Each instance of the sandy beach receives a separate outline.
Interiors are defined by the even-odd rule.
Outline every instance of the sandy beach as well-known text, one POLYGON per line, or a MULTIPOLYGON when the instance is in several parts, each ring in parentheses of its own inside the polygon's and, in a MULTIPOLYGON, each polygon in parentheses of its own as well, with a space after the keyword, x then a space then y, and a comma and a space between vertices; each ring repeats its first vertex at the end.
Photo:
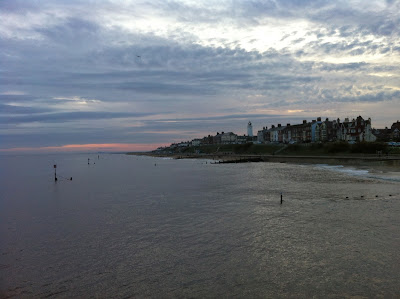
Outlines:
POLYGON ((295 163, 302 164, 317 164, 340 165, 356 166, 358 167, 365 168, 365 167, 382 171, 387 171, 400 172, 400 157, 396 156, 383 157, 375 156, 313 156, 281 155, 254 155, 222 154, 161 154, 150 152, 142 152, 140 153, 126 153, 129 155, 136 155, 158 157, 167 157, 175 159, 206 159, 213 160, 220 163, 234 163, 257 162, 295 163))

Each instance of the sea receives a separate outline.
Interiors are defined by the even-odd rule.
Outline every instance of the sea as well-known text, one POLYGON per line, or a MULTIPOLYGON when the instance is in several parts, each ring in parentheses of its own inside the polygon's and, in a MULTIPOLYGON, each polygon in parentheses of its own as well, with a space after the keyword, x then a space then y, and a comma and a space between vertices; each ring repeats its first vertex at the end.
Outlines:
POLYGON ((174 159, 118 154, 65 154, 35 155, 0 155, 0 298, 376 298, 400 298, 400 167, 350 167, 344 165, 268 163, 214 164, 212 160, 198 159, 174 159))

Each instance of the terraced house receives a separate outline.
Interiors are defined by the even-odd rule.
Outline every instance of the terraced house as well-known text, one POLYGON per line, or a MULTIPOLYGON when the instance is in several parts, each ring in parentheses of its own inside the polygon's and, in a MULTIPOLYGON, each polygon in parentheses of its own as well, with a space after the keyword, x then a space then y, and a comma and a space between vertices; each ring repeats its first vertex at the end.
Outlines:
POLYGON ((357 118, 350 121, 347 117, 344 122, 340 124, 340 120, 338 118, 339 127, 337 131, 337 136, 338 140, 350 142, 363 142, 361 141, 371 142, 376 141, 376 136, 372 132, 371 123, 371 119, 365 120, 359 115, 357 118))
POLYGON ((397 122, 393 123, 391 127, 391 139, 394 140, 400 140, 400 122, 398 119, 397 122))
POLYGON ((283 126, 279 123, 276 128, 273 124, 269 130, 265 127, 257 133, 259 143, 266 143, 270 142, 281 143, 297 143, 320 142, 340 141, 355 142, 359 142, 363 141, 370 142, 376 140, 376 136, 373 134, 371 126, 371 119, 365 120, 360 116, 350 121, 347 117, 343 123, 339 119, 330 121, 327 117, 323 122, 320 116, 315 120, 308 122, 304 119, 302 124, 290 125, 283 126))

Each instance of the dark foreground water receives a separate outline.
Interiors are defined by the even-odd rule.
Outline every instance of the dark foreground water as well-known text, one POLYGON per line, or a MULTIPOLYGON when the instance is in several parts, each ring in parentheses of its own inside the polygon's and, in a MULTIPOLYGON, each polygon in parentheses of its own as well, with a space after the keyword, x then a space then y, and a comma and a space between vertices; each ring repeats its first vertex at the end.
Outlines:
POLYGON ((102 155, 98 161, 96 155, 54 155, 50 156, 0 156, 0 297, 99 297, 103 298, 144 297, 230 297, 253 298, 257 297, 328 298, 360 296, 394 298, 400 296, 400 177, 395 174, 320 165, 294 165, 278 163, 257 163, 212 165, 201 160, 173 160, 121 155, 102 155), (53 166, 56 162, 60 181, 54 183, 53 166), (280 192, 283 192, 284 203, 280 206, 280 192), (87 166, 87 158, 96 163, 87 166), (71 182, 60 177, 74 177, 71 182))

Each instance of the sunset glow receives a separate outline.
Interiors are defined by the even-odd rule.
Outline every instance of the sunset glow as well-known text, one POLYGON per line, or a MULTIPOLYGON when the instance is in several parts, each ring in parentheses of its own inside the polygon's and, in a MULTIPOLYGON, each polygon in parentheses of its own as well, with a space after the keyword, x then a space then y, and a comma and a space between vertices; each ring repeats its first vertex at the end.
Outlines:
POLYGON ((0 152, 6 153, 9 152, 45 153, 52 152, 116 152, 131 152, 150 151, 162 146, 166 146, 168 144, 127 144, 115 143, 113 144, 72 144, 60 146, 40 147, 27 147, 4 149, 0 149, 0 152))

